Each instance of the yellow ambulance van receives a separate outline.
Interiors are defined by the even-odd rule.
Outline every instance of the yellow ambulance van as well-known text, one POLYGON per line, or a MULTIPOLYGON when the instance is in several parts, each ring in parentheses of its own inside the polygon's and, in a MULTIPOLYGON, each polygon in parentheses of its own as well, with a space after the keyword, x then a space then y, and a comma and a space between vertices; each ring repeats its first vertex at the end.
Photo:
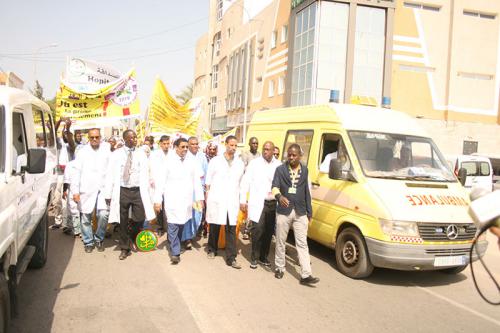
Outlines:
MULTIPOLYGON (((285 162, 288 145, 298 143, 303 151, 302 161, 309 169, 313 209, 313 217, 308 234, 309 238, 334 249, 338 269, 344 274, 352 278, 364 278, 370 275, 375 266, 401 270, 439 270, 454 274, 463 270, 469 263, 469 250, 477 229, 468 213, 469 198, 465 190, 449 167, 435 143, 418 125, 414 119, 403 113, 387 109, 356 105, 330 103, 326 105, 315 105, 260 111, 255 113, 248 129, 248 137, 256 136, 261 144, 270 139, 279 148, 285 162)), ((484 255, 487 245, 486 239, 479 239, 478 246, 480 256, 484 255)), ((475 253, 472 260, 479 259, 475 253)))

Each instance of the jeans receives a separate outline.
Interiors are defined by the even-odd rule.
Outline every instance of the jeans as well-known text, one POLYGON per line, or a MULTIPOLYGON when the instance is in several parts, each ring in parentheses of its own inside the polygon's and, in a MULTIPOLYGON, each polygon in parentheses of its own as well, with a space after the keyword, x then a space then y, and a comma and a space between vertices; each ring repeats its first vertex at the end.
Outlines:
POLYGON ((285 252, 287 236, 290 228, 293 228, 294 232, 296 248, 301 269, 301 277, 305 278, 311 275, 311 271, 310 258, 307 241, 308 219, 306 215, 298 216, 293 208, 289 215, 277 214, 276 221, 276 238, 275 261, 276 269, 283 271, 285 270, 286 258, 285 252))
POLYGON ((82 236, 83 242, 85 246, 90 245, 88 246, 94 245, 94 240, 101 243, 104 239, 109 215, 109 210, 96 210, 97 222, 97 228, 94 236, 92 226, 92 213, 87 214, 83 213, 81 215, 81 222, 82 236))
POLYGON ((167 228, 169 244, 170 244, 170 254, 173 256, 179 256, 180 254, 181 248, 181 244, 180 244, 182 233, 184 228, 184 224, 180 224, 168 223, 167 228))

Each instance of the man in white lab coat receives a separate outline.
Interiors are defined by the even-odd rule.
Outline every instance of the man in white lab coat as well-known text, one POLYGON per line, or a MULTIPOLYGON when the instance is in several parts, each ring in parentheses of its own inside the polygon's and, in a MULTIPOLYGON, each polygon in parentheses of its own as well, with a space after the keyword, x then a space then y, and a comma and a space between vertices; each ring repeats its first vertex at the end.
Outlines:
POLYGON ((134 241, 142 226, 145 220, 151 220, 155 218, 152 202, 149 191, 149 185, 150 175, 148 158, 142 149, 136 148, 137 142, 137 134, 132 130, 126 130, 123 134, 125 146, 112 153, 108 167, 104 197, 108 205, 114 200, 119 202, 119 205, 111 204, 110 215, 110 219, 115 220, 117 215, 119 215, 120 227, 120 244, 121 252, 119 256, 120 261, 126 259, 131 253, 130 241, 134 241), (130 207, 132 212, 131 217, 131 223, 129 223, 129 211, 130 207))
POLYGON ((95 245, 100 253, 105 250, 103 245, 109 213, 109 209, 104 199, 103 193, 110 150, 108 146, 101 143, 100 129, 92 129, 88 131, 89 144, 81 148, 74 163, 74 175, 71 180, 71 190, 73 193, 73 200, 78 204, 81 215, 81 221, 82 237, 84 244, 86 253, 91 253, 95 245), (97 228, 94 235, 92 228, 92 213, 96 210, 97 224, 97 228))
POLYGON ((228 136, 225 141, 226 146, 226 150, 224 154, 214 157, 209 163, 206 179, 207 201, 207 213, 206 220, 210 225, 209 229, 208 258, 212 259, 217 255, 219 232, 221 226, 225 226, 226 248, 226 264, 236 269, 241 269, 240 265, 236 260, 237 253, 236 244, 236 230, 237 218, 239 211, 239 202, 240 182, 243 175, 245 166, 243 162, 239 157, 235 157, 237 142, 236 136, 228 136))
MULTIPOLYGON (((187 157, 193 159, 197 167, 202 186, 204 189, 205 181, 205 175, 208 165, 208 163, 205 154, 199 151, 199 141, 197 137, 192 136, 188 140, 188 148, 187 157)), ((182 241, 184 245, 186 250, 191 250, 191 240, 195 237, 199 227, 201 223, 203 210, 201 207, 196 207, 193 211, 193 216, 191 220, 185 225, 182 236, 182 241)))
POLYGON ((251 222, 251 261, 250 268, 255 269, 258 262, 262 265, 269 267, 271 266, 268 256, 273 233, 275 228, 276 218, 276 200, 272 194, 272 182, 276 168, 282 164, 274 158, 274 144, 269 141, 264 143, 261 156, 250 161, 247 167, 241 183, 240 200, 240 208, 243 212, 248 211, 248 218, 251 222))
MULTIPOLYGON (((162 187, 165 182, 164 178, 167 158, 168 156, 170 144, 170 136, 166 135, 162 135, 159 141, 159 149, 153 150, 150 157, 151 173, 151 177, 153 181, 153 185, 154 193, 158 190, 162 190, 162 187)), ((163 198, 162 200, 162 205, 159 213, 156 214, 156 219, 158 227, 157 232, 160 237, 167 230, 166 219, 165 220, 164 215, 163 198)))
POLYGON ((182 233, 185 223, 192 219, 193 197, 201 207, 204 195, 201 183, 200 174, 198 167, 193 158, 187 158, 188 144, 186 138, 178 138, 174 143, 174 152, 169 153, 163 174, 164 184, 157 186, 155 193, 154 207, 156 212, 159 213, 161 209, 161 202, 163 197, 165 211, 168 222, 167 230, 170 249, 171 260, 174 265, 180 262, 181 239, 182 233))

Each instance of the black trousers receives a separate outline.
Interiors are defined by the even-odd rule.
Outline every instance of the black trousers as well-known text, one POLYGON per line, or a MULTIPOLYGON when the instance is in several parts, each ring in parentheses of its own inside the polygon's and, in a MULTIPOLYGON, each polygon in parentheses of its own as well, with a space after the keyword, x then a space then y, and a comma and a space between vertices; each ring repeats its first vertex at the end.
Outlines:
POLYGON ((122 187, 120 189, 120 240, 119 245, 122 250, 130 250, 130 241, 134 242, 137 235, 142 228, 145 218, 145 212, 141 198, 139 187, 130 188, 122 187), (129 220, 129 209, 132 208, 132 216, 129 220))
POLYGON ((269 253, 272 236, 274 233, 276 221, 276 200, 265 201, 262 213, 258 222, 252 221, 251 231, 251 260, 253 261, 258 259, 262 261, 266 261, 269 253))
MULTIPOLYGON (((236 242, 236 226, 229 225, 229 220, 228 216, 226 220, 225 231, 225 241, 226 263, 229 265, 235 260, 237 255, 236 242)), ((220 229, 221 225, 215 224, 210 224, 209 228, 208 251, 217 254, 220 229)))
POLYGON ((158 231, 165 232, 166 234, 167 230, 167 223, 165 215, 164 204, 164 202, 163 199, 161 204, 162 206, 160 211, 157 215, 156 213, 156 218, 158 229, 158 231))

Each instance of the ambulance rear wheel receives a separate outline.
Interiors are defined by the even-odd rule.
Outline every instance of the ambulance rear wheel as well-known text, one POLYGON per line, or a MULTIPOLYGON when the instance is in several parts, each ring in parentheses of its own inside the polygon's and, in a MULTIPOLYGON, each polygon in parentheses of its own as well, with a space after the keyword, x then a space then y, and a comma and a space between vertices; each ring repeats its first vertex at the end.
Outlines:
POLYGON ((337 239, 335 250, 336 259, 339 270, 345 275, 354 279, 360 279, 368 277, 373 272, 373 266, 370 261, 365 241, 362 235, 356 228, 348 227, 341 232, 337 239))

